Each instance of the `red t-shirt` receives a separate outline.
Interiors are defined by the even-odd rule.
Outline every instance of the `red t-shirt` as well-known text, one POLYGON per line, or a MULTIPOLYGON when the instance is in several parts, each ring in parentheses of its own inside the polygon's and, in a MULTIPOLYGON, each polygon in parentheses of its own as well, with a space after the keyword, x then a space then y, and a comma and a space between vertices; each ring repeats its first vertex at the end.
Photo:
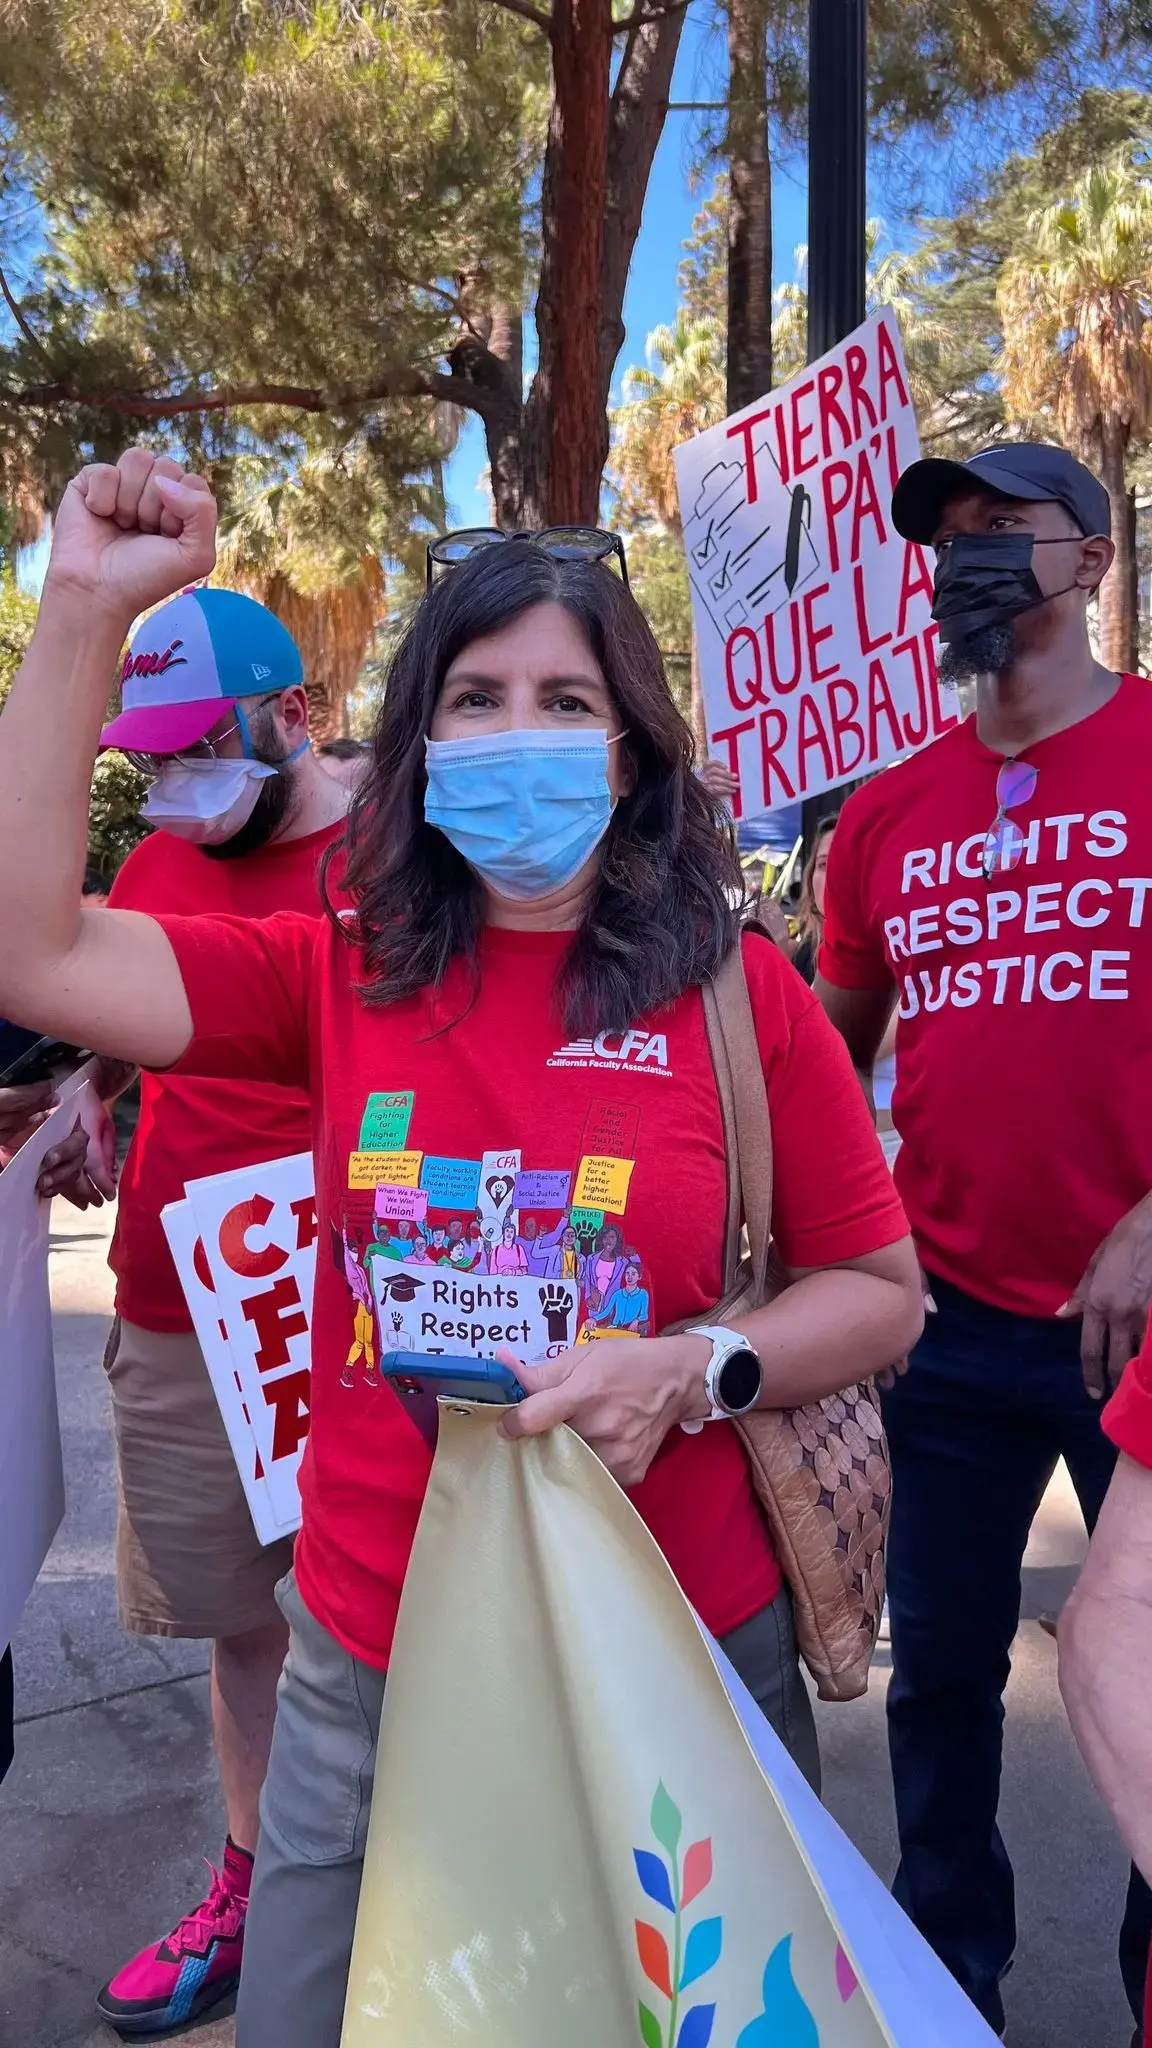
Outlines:
POLYGON ((1070 1297, 1102 1239, 1152 1187, 1152 753, 1152 691, 1140 678, 1124 677, 1111 701, 1079 724, 1024 750, 1039 775, 1032 800, 1011 812, 1027 838, 1017 869, 983 880, 982 843, 995 815, 999 757, 980 743, 974 718, 850 796, 831 847, 820 968, 829 982, 846 989, 897 988, 899 1002, 893 1118, 903 1140, 894 1173, 925 1267, 992 1306, 1050 1317, 1070 1297))
POLYGON ((1152 1324, 1142 1350, 1127 1366, 1117 1389, 1103 1411, 1102 1424, 1106 1433, 1118 1448, 1143 1466, 1152 1469, 1152 1324))
MULTIPOLYGON (((485 1196, 505 1200, 509 1189, 483 1156, 517 1154, 540 1207, 518 1210, 517 1241, 531 1248, 530 1284, 561 1270, 563 1217, 581 1194, 580 1163, 592 1151, 607 1162, 597 1229, 581 1250, 579 1328, 590 1313, 639 1336, 711 1308, 719 1297, 727 1183, 721 1119, 698 990, 625 1033, 572 1042, 557 1012, 553 983, 567 935, 485 931, 477 990, 462 963, 454 963, 440 993, 368 1008, 352 988, 358 958, 331 924, 283 916, 266 922, 164 919, 187 985, 196 1034, 183 1068, 207 1078, 260 1073, 311 1092, 320 1238, 312 1327, 312 1424, 301 1472, 304 1526, 295 1551, 298 1583, 311 1612, 354 1655, 386 1666, 404 1573, 431 1464, 426 1444, 392 1392, 349 1364, 364 1339, 367 1289, 349 1284, 343 1240, 363 1258, 371 1247, 374 1188, 365 1185, 365 1145, 398 1145, 430 1194, 423 1229, 431 1260, 444 1261, 449 1240, 468 1245, 485 1196), (408 1114, 386 1134, 368 1097, 409 1093, 408 1114)), ((806 988, 768 943, 753 937, 744 948, 774 1125, 776 1238, 787 1263, 809 1267, 863 1255, 902 1236, 907 1227, 843 1047, 806 988)), ((740 1624, 776 1597, 781 1579, 735 1430, 718 1423, 691 1437, 675 1428, 634 1497, 690 1600, 718 1635, 740 1624)))
MULTIPOLYGON (((121 1175, 117 1224, 109 1261, 117 1280, 116 1308, 125 1319, 148 1330, 171 1332, 191 1329, 191 1319, 160 1221, 162 1207, 182 1198, 186 1181, 307 1150, 311 1140, 307 1097, 303 1091, 255 1068, 243 1079, 142 1075, 139 1122, 121 1175)), ((112 907, 146 913, 214 914, 263 919, 281 910, 321 915, 316 871, 325 848, 343 833, 343 821, 317 832, 233 859, 217 860, 173 834, 156 830, 133 851, 117 875, 109 900, 112 907)))

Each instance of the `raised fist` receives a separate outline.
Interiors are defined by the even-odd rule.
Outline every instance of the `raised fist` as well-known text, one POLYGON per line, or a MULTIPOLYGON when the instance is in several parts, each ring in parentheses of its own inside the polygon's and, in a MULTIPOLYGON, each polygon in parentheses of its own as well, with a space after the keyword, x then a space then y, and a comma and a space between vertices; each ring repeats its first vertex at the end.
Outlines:
POLYGON ((547 1321, 549 1342, 567 1345, 569 1320, 571 1312, 571 1298, 567 1288, 557 1284, 549 1284, 538 1289, 541 1308, 547 1321))
POLYGON ((115 464, 88 465, 69 483, 54 522, 52 551, 44 589, 44 601, 79 597, 88 608, 95 604, 126 630, 136 615, 210 573, 215 561, 216 503, 205 480, 184 470, 173 460, 141 448, 128 449, 115 464))

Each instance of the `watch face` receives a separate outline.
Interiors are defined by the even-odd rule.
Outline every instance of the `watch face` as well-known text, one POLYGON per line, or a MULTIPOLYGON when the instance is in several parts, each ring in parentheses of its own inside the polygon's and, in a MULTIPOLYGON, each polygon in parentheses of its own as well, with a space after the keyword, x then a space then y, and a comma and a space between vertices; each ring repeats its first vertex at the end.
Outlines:
POLYGON ((754 1405, 761 1391, 762 1375, 760 1362, 756 1354, 751 1349, 734 1351, 726 1358, 720 1368, 715 1381, 717 1404, 731 1413, 740 1414, 754 1405))

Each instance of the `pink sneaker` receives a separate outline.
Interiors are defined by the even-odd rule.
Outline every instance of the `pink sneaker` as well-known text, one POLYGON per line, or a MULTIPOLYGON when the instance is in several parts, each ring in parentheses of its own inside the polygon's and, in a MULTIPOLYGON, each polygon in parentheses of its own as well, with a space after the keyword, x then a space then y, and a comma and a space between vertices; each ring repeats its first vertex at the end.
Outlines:
POLYGON ((213 1881, 206 1899, 167 1936, 139 1952, 99 1993, 96 2004, 101 2017, 123 2037, 159 2034, 186 2026, 235 1989, 239 1981, 253 1858, 227 1840, 221 1874, 211 1865, 213 1881))

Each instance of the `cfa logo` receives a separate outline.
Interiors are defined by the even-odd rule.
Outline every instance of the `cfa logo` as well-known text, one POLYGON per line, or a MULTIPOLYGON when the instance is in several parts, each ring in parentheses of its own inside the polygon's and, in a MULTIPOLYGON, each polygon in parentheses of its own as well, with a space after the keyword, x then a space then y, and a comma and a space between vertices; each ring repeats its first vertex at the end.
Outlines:
POLYGON ((559 1048, 548 1060, 548 1067, 566 1066, 639 1069, 668 1074, 667 1036, 662 1033, 650 1034, 645 1031, 633 1029, 623 1034, 602 1032, 591 1038, 572 1041, 559 1048))

